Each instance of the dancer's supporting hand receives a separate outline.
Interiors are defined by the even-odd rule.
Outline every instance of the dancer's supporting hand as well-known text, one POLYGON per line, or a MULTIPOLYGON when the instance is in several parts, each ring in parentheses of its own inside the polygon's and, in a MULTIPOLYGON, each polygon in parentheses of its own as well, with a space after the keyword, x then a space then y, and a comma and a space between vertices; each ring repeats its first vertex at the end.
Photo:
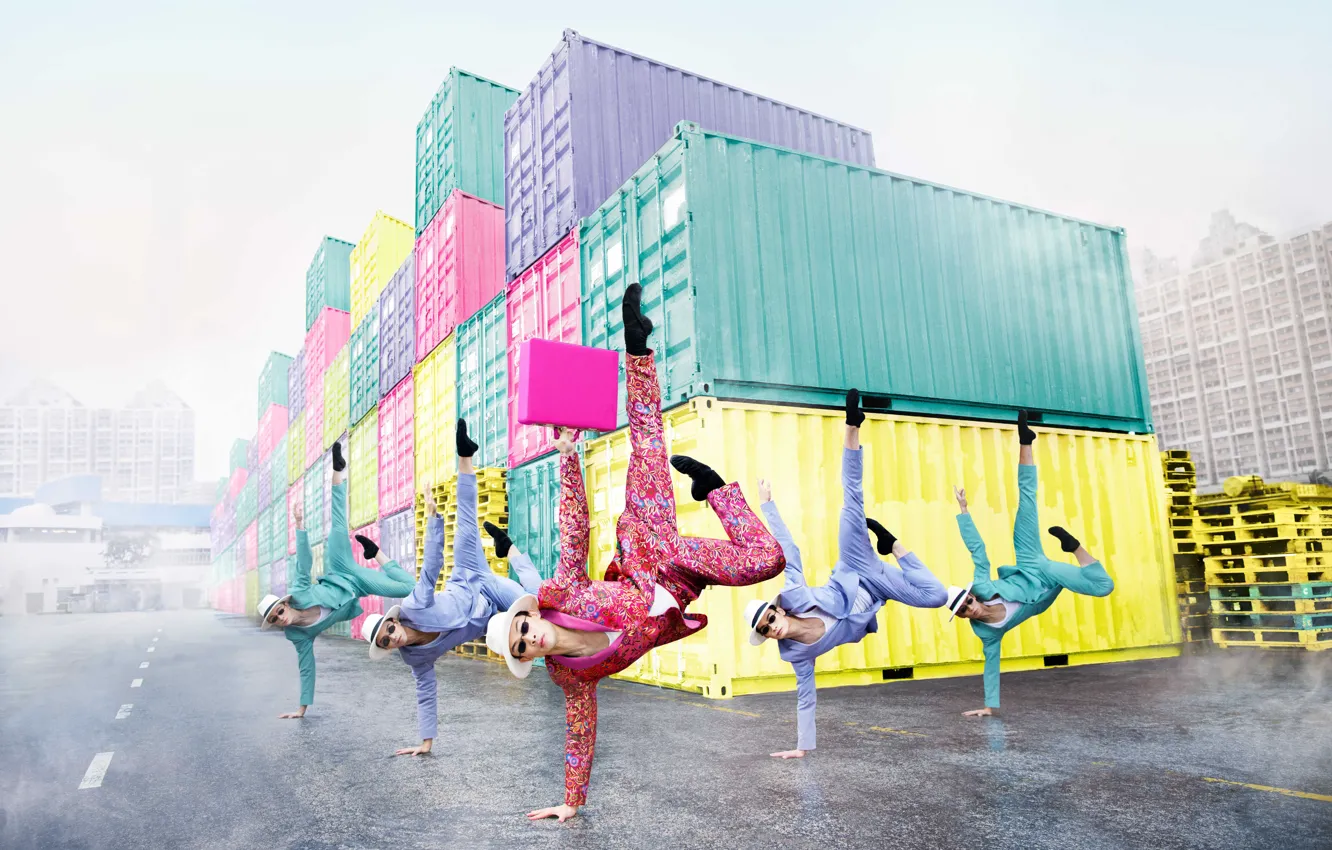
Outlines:
POLYGON ((534 821, 545 819, 551 817, 556 817, 561 824, 568 819, 576 816, 578 809, 577 807, 566 805, 561 805, 529 812, 527 816, 529 820, 534 821))
POLYGON ((802 758, 806 755, 806 751, 798 749, 792 750, 772 753, 770 757, 786 760, 784 759, 802 758))
POLYGON ((554 444, 560 454, 565 455, 571 454, 575 450, 576 444, 577 434, 574 429, 566 428, 556 428, 556 438, 554 444))
POLYGON ((772 502, 771 484, 768 480, 760 478, 757 483, 760 503, 772 502))
POLYGON ((986 717, 991 716, 995 713, 993 709, 989 707, 985 707, 985 708, 963 712, 963 716, 970 717, 986 717))
POLYGON ((279 715, 279 719, 299 719, 304 718, 307 706, 301 706, 298 712, 283 713, 279 715))
POLYGON ((966 493, 964 487, 955 486, 955 497, 959 506, 960 513, 964 514, 968 513, 968 505, 966 493))
POLYGON ((427 516, 432 517, 436 515, 437 509, 434 498, 433 487, 427 479, 423 486, 423 494, 425 510, 427 516))
POLYGON ((296 501, 292 507, 292 515, 295 526, 298 530, 304 530, 304 520, 303 505, 302 501, 296 501))
POLYGON ((395 756, 408 755, 414 756, 419 755, 427 755, 431 753, 433 739, 426 739, 418 746, 399 749, 394 753, 395 756))

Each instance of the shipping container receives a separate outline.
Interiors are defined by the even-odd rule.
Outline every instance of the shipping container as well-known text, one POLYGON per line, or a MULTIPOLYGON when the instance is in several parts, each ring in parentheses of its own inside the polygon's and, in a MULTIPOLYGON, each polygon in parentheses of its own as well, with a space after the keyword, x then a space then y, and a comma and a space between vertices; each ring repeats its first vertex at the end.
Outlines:
POLYGON ((454 337, 450 336, 414 368, 414 422, 415 480, 417 488, 443 482, 456 473, 456 363, 454 337))
POLYGON ((305 359, 303 346, 289 366, 288 371, 288 404, 289 416, 295 416, 304 410, 305 400, 305 371, 304 367, 305 359))
POLYGON ((308 398, 312 390, 322 382, 322 377, 340 350, 344 347, 350 338, 351 322, 349 313, 331 309, 324 309, 317 318, 315 323, 307 333, 304 349, 305 355, 306 394, 308 398))
POLYGON ((286 560, 286 576, 284 584, 284 591, 295 583, 296 574, 298 569, 298 559, 296 555, 292 553, 286 560))
POLYGON ((249 523, 244 532, 244 564, 246 572, 256 570, 258 565, 258 548, 259 540, 257 518, 249 523))
POLYGON ((339 435, 347 430, 349 415, 349 350, 345 345, 336 355, 324 375, 323 392, 324 411, 322 449, 330 448, 339 435))
POLYGON ((378 494, 378 422, 377 409, 373 408, 368 415, 350 432, 348 462, 349 522, 353 527, 375 523, 379 517, 378 494))
POLYGON ((502 293, 473 316, 460 324, 456 333, 457 379, 457 416, 467 421, 469 436, 480 447, 472 459, 476 467, 506 467, 508 460, 507 437, 507 328, 505 299, 502 293))
MULTIPOLYGON (((529 556, 544 580, 553 577, 558 561, 559 534, 558 523, 558 509, 560 486, 559 455, 551 454, 508 471, 508 506, 510 522, 508 532, 516 549, 529 556)), ((594 499, 589 499, 590 510, 594 499)))
POLYGON ((416 550, 415 531, 415 515, 413 509, 408 508, 381 519, 379 524, 380 532, 379 542, 381 547, 390 558, 397 561, 406 570, 415 573, 414 567, 416 550))
POLYGON ((289 535, 289 527, 287 507, 284 498, 279 497, 270 509, 269 529, 270 537, 266 548, 268 561, 286 557, 289 535))
POLYGON ((288 411, 286 407, 274 404, 269 406, 261 415, 256 433, 257 461, 261 464, 268 461, 278 441, 288 428, 288 411))
POLYGON ((243 467, 239 467, 233 469, 228 480, 227 499, 234 500, 238 498, 248 476, 248 471, 243 467))
POLYGON ((262 417, 272 404, 285 408, 289 407, 288 374, 293 358, 287 355, 272 351, 261 370, 258 382, 258 403, 257 416, 262 417))
POLYGON ((560 43, 505 115, 505 210, 507 279, 514 279, 609 197, 670 138, 678 121, 693 121, 713 130, 865 166, 874 166, 872 139, 866 131, 585 38, 567 29, 560 43))
POLYGON ((269 507, 273 499, 272 464, 266 461, 260 465, 258 472, 255 477, 257 483, 255 509, 261 512, 269 507))
POLYGON ((311 546, 322 542, 327 537, 327 530, 323 522, 326 506, 328 502, 328 494, 324 486, 325 478, 325 468, 330 462, 330 455, 322 454, 307 472, 303 479, 305 528, 311 546))
POLYGON ((378 303, 372 305, 365 317, 352 333, 349 344, 349 422, 356 425, 379 402, 379 382, 380 328, 378 303))
POLYGON ((415 361, 415 293, 416 273, 415 252, 409 254, 381 294, 378 306, 379 314, 379 392, 384 396, 410 373, 415 361))
POLYGON ((314 543, 311 537, 312 542, 311 549, 312 556, 311 571, 311 579, 316 580, 323 575, 324 567, 324 542, 314 543))
POLYGON ((330 308, 344 313, 350 311, 351 255, 355 246, 351 243, 324 236, 307 270, 305 312, 305 327, 308 332, 324 310, 330 308))
POLYGON ((368 313, 371 306, 375 304, 384 287, 413 248, 415 233, 412 226, 378 210, 351 253, 351 327, 356 327, 368 313))
POLYGON ((257 472, 253 475, 248 477, 239 494, 236 507, 237 522, 239 527, 247 526, 256 519, 258 511, 258 498, 257 487, 259 476, 257 472))
POLYGON ((517 99, 518 91, 454 67, 449 71, 416 129, 416 227, 419 232, 431 221, 446 198, 456 189, 498 204, 504 201, 504 113, 517 99))
POLYGON ((257 619, 258 615, 257 610, 258 601, 261 597, 259 589, 259 575, 257 567, 244 576, 244 598, 242 611, 247 616, 257 619))
POLYGON ((285 555, 294 555, 297 550, 297 541, 296 534, 298 530, 295 515, 295 508, 299 503, 303 514, 304 508, 304 491, 302 479, 298 478, 287 491, 286 498, 287 522, 287 537, 285 549, 285 555))
POLYGON ((252 471, 258 470, 258 449, 257 434, 247 441, 246 468, 252 471))
POLYGON ((242 439, 237 439, 233 442, 230 454, 230 471, 233 475, 238 470, 242 470, 247 469, 247 457, 249 448, 249 444, 248 440, 242 439))
POLYGON ((306 410, 304 414, 305 424, 304 466, 307 470, 316 463, 323 449, 324 419, 324 397, 322 375, 317 385, 311 386, 308 392, 306 410))
POLYGON ((378 480, 380 513, 385 516, 412 506, 414 494, 414 381, 410 374, 381 400, 378 414, 379 440, 378 444, 379 456, 378 480))
POLYGON ((261 564, 257 571, 257 589, 255 603, 252 612, 257 618, 258 599, 270 592, 272 582, 271 577, 271 562, 266 562, 261 564))
POLYGON ((287 461, 285 479, 288 486, 295 484, 302 475, 306 467, 306 437, 305 412, 301 411, 292 421, 288 430, 287 439, 287 461))
POLYGON ((266 563, 271 560, 272 512, 270 508, 265 507, 260 512, 256 520, 256 533, 257 547, 256 561, 260 564, 266 563))
POLYGON ((515 467, 554 450, 551 428, 520 424, 517 417, 518 385, 521 367, 520 350, 521 344, 533 338, 577 344, 581 342, 580 290, 578 233, 575 229, 508 285, 506 296, 508 330, 507 351, 508 379, 508 466, 515 467))
POLYGON ((1150 411, 1123 231, 882 172, 752 143, 683 124, 673 139, 580 228, 584 345, 622 349, 621 299, 628 282, 642 282, 646 312, 655 324, 652 346, 660 353, 665 406, 699 395, 796 404, 840 405, 846 388, 859 387, 867 408, 917 414, 1013 420, 1019 407, 1034 409, 1050 425, 1142 432, 1150 430, 1150 411))
MULTIPOLYGON (((1163 472, 1154 436, 1047 430, 1035 444, 1042 525, 1062 524, 1076 532, 1116 581, 1115 593, 1103 599, 1063 593, 1050 610, 1015 629, 1004 641, 1005 668, 1041 667, 1045 656, 1068 655, 1071 663, 1174 653, 1179 634, 1163 472)), ((1017 504, 1017 442, 1014 427, 971 421, 871 415, 863 427, 865 512, 899 534, 945 584, 965 584, 974 573, 971 558, 957 530, 953 485, 965 486, 971 511, 995 566, 1014 562, 1011 531, 1017 504)), ((740 481, 755 505, 754 482, 761 476, 772 480, 774 498, 801 551, 806 578, 812 586, 826 582, 837 559, 837 530, 842 499, 839 485, 844 416, 840 411, 723 402, 700 397, 665 414, 668 449, 715 465, 726 480, 740 481)), ((747 601, 774 597, 781 588, 781 576, 753 588, 710 588, 690 609, 711 618, 704 632, 652 652, 623 674, 625 678, 693 691, 716 697, 794 688, 794 675, 772 646, 750 647, 741 619, 747 601)), ((820 657, 816 668, 824 684, 862 684, 882 680, 885 669, 900 677, 978 674, 983 650, 963 619, 948 623, 946 613, 888 604, 879 616, 879 632, 820 657)), ((613 555, 615 522, 622 511, 629 442, 626 430, 590 442, 585 449, 586 482, 591 499, 591 576, 600 578, 613 555)), ((690 498, 687 477, 675 476, 678 523, 683 534, 724 537, 720 524, 705 504, 690 498)))
POLYGON ((470 308, 473 312, 503 290, 505 280, 502 259, 503 233, 503 210, 498 206, 462 192, 454 192, 422 233, 416 245, 416 279, 415 306, 416 360, 420 362, 451 334, 470 308))
POLYGON ((272 593, 278 596, 285 595, 286 581, 286 555, 269 565, 269 586, 265 588, 261 587, 261 593, 272 593))

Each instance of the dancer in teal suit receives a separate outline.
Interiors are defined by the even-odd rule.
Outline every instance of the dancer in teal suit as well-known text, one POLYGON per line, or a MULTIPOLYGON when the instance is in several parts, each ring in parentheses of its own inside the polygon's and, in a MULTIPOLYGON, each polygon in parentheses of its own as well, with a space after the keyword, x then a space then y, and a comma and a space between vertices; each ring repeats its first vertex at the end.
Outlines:
POLYGON ((1019 413, 1019 507, 1013 528, 1017 565, 999 567, 997 580, 992 578, 985 546, 968 511, 965 490, 957 487, 955 491, 960 510, 957 518, 959 529, 976 565, 973 582, 964 587, 949 587, 947 606, 953 615, 969 619, 973 630, 983 643, 985 708, 964 712, 965 716, 991 716, 1000 708, 1000 657, 1002 636, 1019 624, 1049 608, 1062 590, 1097 597, 1109 596, 1115 584, 1102 565, 1068 531, 1056 525, 1048 532, 1059 540, 1063 551, 1075 555, 1078 567, 1046 558, 1041 544, 1038 519, 1037 496, 1038 479, 1032 447, 1037 434, 1029 427, 1027 410, 1019 413))
POLYGON ((283 626, 285 636, 296 648, 301 687, 299 711, 278 715, 282 719, 302 718, 314 697, 316 673, 313 642, 316 637, 334 624, 352 619, 362 614, 359 597, 373 595, 401 598, 412 593, 415 577, 379 551, 377 544, 362 535, 356 535, 367 559, 374 559, 381 566, 378 571, 362 567, 354 562, 349 533, 346 500, 346 461, 337 442, 332 448, 333 480, 331 492, 331 521, 324 556, 324 575, 316 582, 311 581, 312 557, 307 535, 303 527, 303 511, 296 510, 298 559, 297 572, 285 597, 268 595, 257 605, 262 628, 283 626))

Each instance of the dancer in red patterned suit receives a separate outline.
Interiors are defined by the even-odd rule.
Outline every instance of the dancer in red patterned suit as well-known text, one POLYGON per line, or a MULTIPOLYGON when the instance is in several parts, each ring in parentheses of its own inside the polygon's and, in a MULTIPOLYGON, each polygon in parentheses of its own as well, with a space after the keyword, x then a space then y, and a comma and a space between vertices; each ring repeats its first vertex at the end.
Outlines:
POLYGON ((534 659, 544 657, 551 678, 566 692, 565 805, 530 812, 529 819, 573 817, 586 801, 596 735, 598 681, 627 668, 651 650, 706 627, 706 617, 685 612, 707 585, 746 586, 780 575, 786 563, 779 544, 746 503, 738 484, 725 484, 714 470, 688 457, 672 456, 669 463, 692 479, 692 497, 709 502, 730 540, 683 537, 677 530, 673 489, 664 442, 659 387, 652 353, 646 343, 653 326, 640 311, 641 288, 635 283, 627 288, 623 302, 627 360, 628 408, 631 442, 625 509, 617 523, 617 552, 602 581, 591 581, 587 575, 588 513, 585 488, 571 430, 562 431, 556 445, 561 453, 560 560, 555 576, 542 585, 537 596, 526 595, 488 622, 487 645, 503 657, 516 677, 527 677, 534 659))

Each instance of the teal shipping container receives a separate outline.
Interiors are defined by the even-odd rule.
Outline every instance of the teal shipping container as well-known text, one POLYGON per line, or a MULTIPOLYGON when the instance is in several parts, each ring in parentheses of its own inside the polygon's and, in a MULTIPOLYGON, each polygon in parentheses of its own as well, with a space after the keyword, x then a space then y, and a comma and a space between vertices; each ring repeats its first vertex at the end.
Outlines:
POLYGON ((518 91, 454 67, 450 69, 416 129, 416 232, 422 232, 451 193, 456 189, 499 205, 504 205, 504 113, 518 98, 518 91))
POLYGON ((350 312, 351 306, 350 286, 351 282, 350 257, 355 244, 325 236, 321 241, 307 270, 305 295, 305 330, 309 331, 323 308, 329 307, 342 311, 350 312))
POLYGON ((507 338, 508 330, 505 296, 501 294, 486 304, 481 310, 458 326, 456 333, 457 389, 457 415, 467 421, 470 436, 480 447, 473 460, 477 467, 506 467, 508 463, 507 393, 508 389, 507 356, 507 338))
POLYGON ((230 462, 229 471, 233 473, 238 469, 247 468, 247 463, 249 448, 249 440, 243 439, 236 439, 233 443, 229 455, 230 462))
POLYGON ((510 470, 507 475, 507 487, 509 522, 508 532, 515 546, 530 557, 543 580, 553 578, 559 556, 558 510, 560 487, 559 454, 552 454, 510 470))
POLYGON ((258 478, 257 474, 249 477, 241 489, 236 504, 236 525, 238 529, 243 529, 256 519, 258 512, 258 478))
POLYGON ((642 282, 667 407, 697 395, 788 404, 839 406, 847 388, 858 387, 869 410, 1011 421, 1020 407, 1032 408, 1050 425, 1142 432, 1151 430, 1146 378, 1123 231, 884 172, 703 131, 688 122, 678 125, 675 136, 580 228, 584 344, 623 350, 620 298, 628 282, 642 282))
POLYGON ((269 522, 269 539, 267 549, 269 558, 275 561, 286 557, 288 537, 288 517, 285 499, 281 499, 272 506, 269 522))
POLYGON ((354 426, 378 403, 380 396, 379 390, 380 358, 380 309, 377 301, 363 319, 351 333, 349 343, 349 423, 354 426))
POLYGON ((272 536, 273 512, 272 508, 265 508, 259 512, 257 523, 257 545, 258 559, 261 564, 266 564, 272 560, 271 540, 272 536))
POLYGON ((295 581, 298 570, 298 555, 293 554, 287 556, 285 560, 286 570, 286 587, 291 587, 295 581))
POLYGON ((271 352, 261 370, 258 382, 258 407, 257 418, 262 418, 269 406, 274 404, 284 407, 289 407, 288 377, 293 358, 277 352, 271 352))

